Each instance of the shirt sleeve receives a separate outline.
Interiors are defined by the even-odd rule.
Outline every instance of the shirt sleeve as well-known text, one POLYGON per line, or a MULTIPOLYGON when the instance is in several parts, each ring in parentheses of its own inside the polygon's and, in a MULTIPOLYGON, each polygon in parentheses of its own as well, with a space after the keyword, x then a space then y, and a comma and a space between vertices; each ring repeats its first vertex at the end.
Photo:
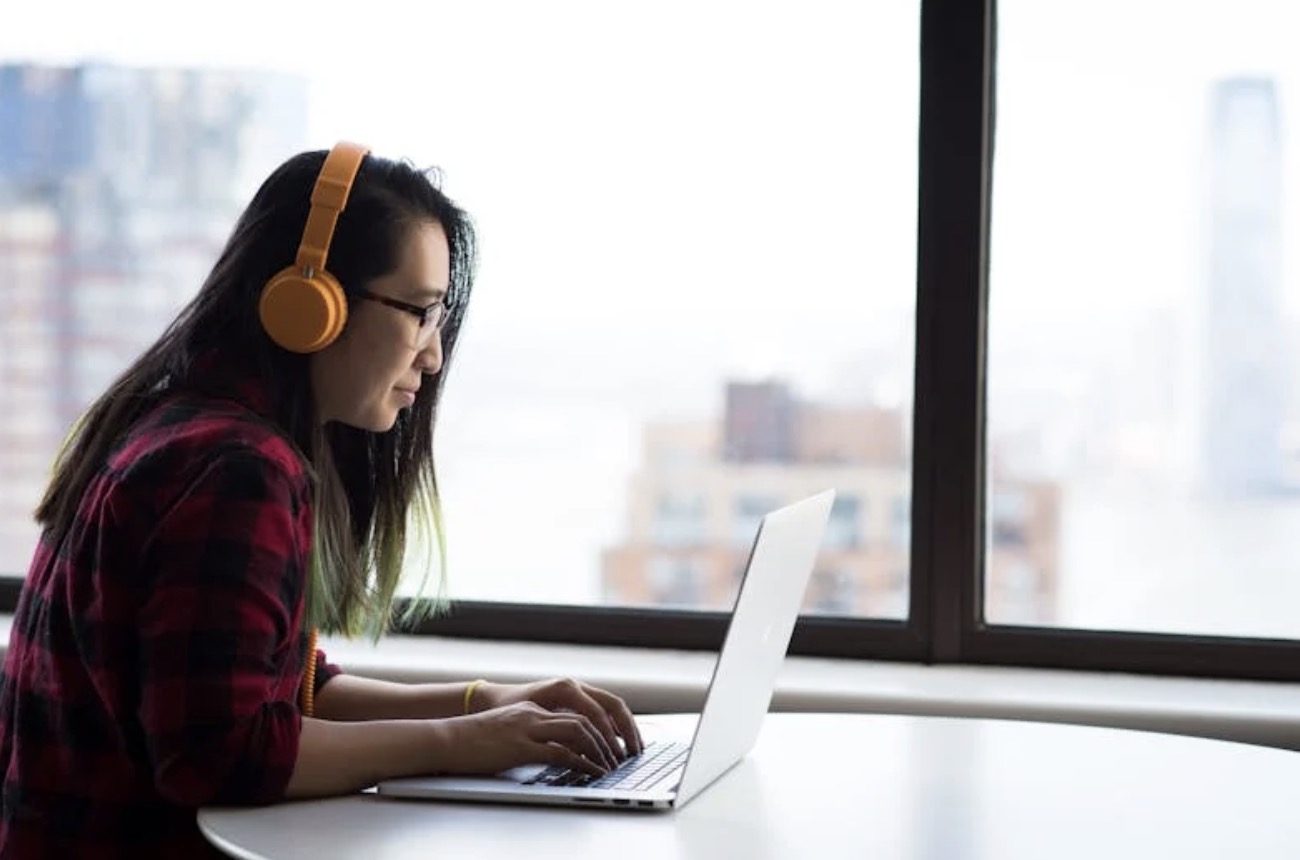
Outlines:
POLYGON ((305 481, 291 479, 284 469, 250 449, 220 454, 207 464, 156 525, 144 554, 143 604, 138 619, 139 634, 140 718, 157 788, 169 801, 192 808, 208 803, 260 803, 282 799, 297 757, 302 715, 293 701, 277 694, 286 675, 296 663, 290 643, 298 640, 292 628, 306 576, 301 537, 306 501, 305 481))
POLYGON ((316 655, 316 673, 313 688, 314 695, 318 695, 329 680, 343 672, 339 666, 328 662, 327 654, 322 650, 317 650, 316 655))

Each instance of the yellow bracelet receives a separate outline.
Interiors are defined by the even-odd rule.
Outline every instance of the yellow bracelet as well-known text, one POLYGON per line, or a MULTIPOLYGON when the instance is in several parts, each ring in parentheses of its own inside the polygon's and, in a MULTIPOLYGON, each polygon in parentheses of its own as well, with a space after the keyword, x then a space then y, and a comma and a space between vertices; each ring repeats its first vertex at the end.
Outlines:
POLYGON ((466 688, 464 695, 463 706, 463 713, 467 715, 471 713, 471 700, 474 693, 478 687, 486 683, 485 679, 478 679, 469 683, 466 688))

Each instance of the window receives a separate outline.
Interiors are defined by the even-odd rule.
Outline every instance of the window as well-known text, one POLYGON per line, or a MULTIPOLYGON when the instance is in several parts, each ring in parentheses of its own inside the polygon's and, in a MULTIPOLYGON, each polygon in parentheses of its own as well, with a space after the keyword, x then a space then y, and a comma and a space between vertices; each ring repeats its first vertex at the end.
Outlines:
POLYGON ((704 587, 704 570, 689 557, 658 555, 651 559, 649 567, 650 602, 657 605, 692 608, 699 605, 704 587))
POLYGON ((1033 623, 1080 628, 1279 638, 1300 637, 1300 474, 1294 467, 1300 415, 1300 368, 1296 248, 1297 140, 1285 131, 1300 119, 1300 65, 1286 33, 1292 7, 1283 2, 1185 4, 1172 30, 1163 4, 1110 2, 1072 9, 1024 0, 1000 3, 998 117, 990 243, 989 434, 992 551, 986 573, 985 612, 992 623, 1033 623), (1027 596, 1043 602, 1026 617, 1027 596))
POLYGON ((811 578, 806 604, 806 610, 813 613, 836 615, 853 615, 860 609, 856 604, 856 578, 847 571, 823 568, 814 571, 811 578))
POLYGON ((910 500, 903 496, 895 496, 891 501, 889 530, 891 546, 895 548, 906 548, 910 545, 911 514, 910 500))
POLYGON ((1027 534, 1030 515, 1030 507, 1025 493, 1022 489, 999 486, 993 497, 989 516, 992 526, 993 544, 995 548, 1022 547, 1028 542, 1027 534))
MULTIPOLYGON (((145 0, 81 2, 71 31, 66 11, 28 5, 21 28, 0 29, 0 276, 7 286, 0 338, 0 560, 18 578, 35 536, 27 519, 59 437, 80 409, 194 290, 254 184, 287 153, 349 136, 445 171, 447 190, 473 213, 486 240, 478 293, 447 395, 439 443, 455 611, 424 629, 445 634, 716 649, 759 518, 776 505, 832 485, 841 496, 791 645, 796 653, 1300 680, 1291 540, 1300 457, 1292 222, 1295 145, 1282 131, 1300 111, 1285 0, 1180 5, 1112 0, 1077 9, 1028 1, 749 4, 547 2, 429 4, 378 30, 400 7, 384 0, 367 16, 313 21, 312 51, 284 52, 284 34, 300 29, 296 8, 277 1, 232 10, 190 38, 145 0), (121 22, 147 17, 167 39, 120 31, 121 22)), ((0 592, 11 606, 18 580, 9 577, 0 592)))
POLYGON ((837 495, 830 512, 824 544, 828 549, 849 550, 859 547, 865 540, 862 527, 863 507, 861 498, 850 495, 837 495))
POLYGON ((704 497, 698 493, 690 494, 676 494, 670 491, 661 495, 658 501, 656 521, 654 529, 656 542, 660 545, 669 546, 694 545, 705 541, 707 532, 706 509, 704 497))
POLYGON ((740 495, 734 500, 731 531, 731 542, 735 548, 747 551, 751 546, 761 520, 766 513, 779 505, 780 501, 777 497, 746 495, 740 495))

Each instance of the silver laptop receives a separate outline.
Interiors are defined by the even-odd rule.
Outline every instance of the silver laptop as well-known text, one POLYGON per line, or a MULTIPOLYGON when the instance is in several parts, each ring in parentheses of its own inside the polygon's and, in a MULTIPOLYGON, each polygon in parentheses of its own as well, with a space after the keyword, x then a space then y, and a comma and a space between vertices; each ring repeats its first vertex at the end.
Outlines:
POLYGON ((657 810, 680 808, 741 760, 751 750, 771 701, 776 677, 781 667, 825 530, 835 493, 830 489, 767 514, 760 523, 703 707, 690 744, 643 737, 645 751, 598 779, 574 771, 542 765, 515 768, 493 777, 420 777, 385 780, 377 786, 378 793, 390 797, 657 810))

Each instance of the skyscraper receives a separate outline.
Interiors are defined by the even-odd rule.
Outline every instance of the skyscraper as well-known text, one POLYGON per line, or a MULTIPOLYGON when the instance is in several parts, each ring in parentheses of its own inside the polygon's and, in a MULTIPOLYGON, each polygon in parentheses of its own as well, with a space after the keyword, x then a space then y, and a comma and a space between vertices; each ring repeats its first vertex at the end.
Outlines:
POLYGON ((0 486, 0 570, 21 573, 35 536, 30 514, 48 478, 50 462, 65 432, 88 403, 158 334, 200 285, 260 175, 303 145, 307 133, 305 84, 294 77, 254 71, 132 68, 95 64, 68 66, 0 65, 0 293, 6 311, 0 315, 0 486))
POLYGON ((1281 246, 1280 234, 1282 166, 1277 97, 1272 80, 1255 78, 1237 78, 1220 81, 1213 87, 1209 122, 1208 264, 1203 307, 1200 448, 1201 479, 1209 492, 1229 494, 1272 492, 1280 488, 1283 474, 1280 436, 1283 422, 1284 370, 1282 365, 1281 246))

